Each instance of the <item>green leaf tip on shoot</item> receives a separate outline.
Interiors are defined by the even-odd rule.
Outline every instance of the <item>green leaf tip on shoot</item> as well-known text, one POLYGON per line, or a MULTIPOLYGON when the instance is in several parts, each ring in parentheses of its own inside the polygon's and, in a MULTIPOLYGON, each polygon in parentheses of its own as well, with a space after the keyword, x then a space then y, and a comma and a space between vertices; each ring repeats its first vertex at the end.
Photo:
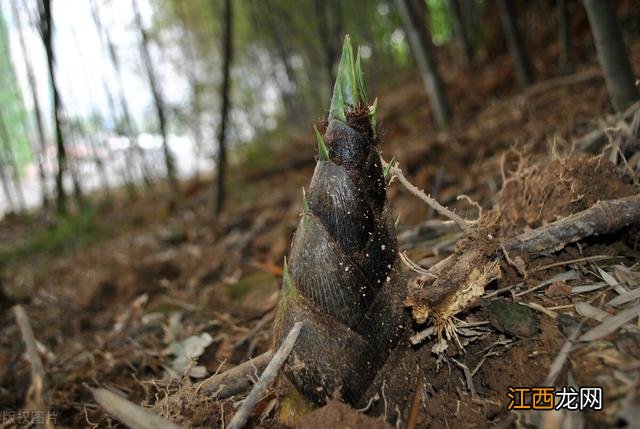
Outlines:
POLYGON ((354 58, 353 49, 349 35, 345 35, 342 52, 338 68, 336 80, 333 91, 329 114, 329 120, 334 119, 346 122, 346 107, 367 106, 366 94, 364 88, 364 76, 361 68, 359 50, 357 57, 354 58))
POLYGON ((378 104, 378 98, 376 97, 372 105, 370 107, 369 105, 368 113, 370 121, 371 128, 373 132, 373 137, 376 138, 376 116, 378 104))
POLYGON ((395 161, 395 157, 391 159, 391 160, 385 167, 383 171, 383 174, 385 182, 388 182, 390 177, 390 171, 393 166, 393 164, 395 161))
POLYGON ((285 255, 283 266, 283 272, 282 293, 283 301, 286 305, 286 300, 296 292, 295 284, 292 279, 288 266, 286 257, 285 255))
POLYGON ((361 62, 360 47, 358 47, 356 58, 354 66, 354 74, 356 85, 356 90, 359 97, 357 101, 364 105, 367 105, 367 100, 365 88, 364 83, 364 74, 361 66, 361 62))
POLYGON ((400 222, 400 214, 399 214, 396 219, 395 224, 394 222, 394 227, 397 229, 400 222))
POLYGON ((320 156, 320 160, 325 161, 329 161, 329 153, 326 145, 322 136, 319 132, 316 126, 314 124, 314 129, 317 141, 319 156, 320 156))
POLYGON ((304 187, 302 187, 303 205, 303 216, 307 214, 309 210, 309 206, 308 201, 306 196, 306 192, 304 187))

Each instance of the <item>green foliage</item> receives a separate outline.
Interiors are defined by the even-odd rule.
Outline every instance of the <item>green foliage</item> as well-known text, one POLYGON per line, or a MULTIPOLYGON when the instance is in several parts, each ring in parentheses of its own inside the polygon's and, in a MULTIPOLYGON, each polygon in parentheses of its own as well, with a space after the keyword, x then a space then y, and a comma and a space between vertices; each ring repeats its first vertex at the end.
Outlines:
POLYGON ((317 142, 320 160, 324 161, 328 161, 329 159, 329 153, 326 145, 322 136, 319 132, 316 126, 314 124, 314 130, 317 142))
MULTIPOLYGON (((262 131, 275 128, 272 124, 295 121, 300 124, 326 114, 326 100, 334 83, 327 72, 326 43, 320 32, 320 12, 316 0, 303 0, 293 3, 287 0, 235 0, 233 4, 233 78, 231 128, 238 131, 233 134, 240 140, 247 141, 262 131), (245 133, 246 129, 254 129, 257 133, 245 133)), ((222 0, 156 0, 152 36, 164 46, 175 46, 179 49, 168 49, 163 53, 191 83, 192 91, 197 91, 203 113, 218 112, 221 75, 222 0)), ((351 52, 354 67, 367 73, 369 87, 375 90, 411 64, 409 50, 402 36, 401 22, 390 0, 351 0, 347 2, 334 2, 334 10, 328 12, 341 22, 340 34, 335 35, 337 40, 345 34, 350 34, 362 48, 358 55, 351 52)), ((364 96, 364 86, 360 75, 352 78, 364 96)), ((181 120, 187 123, 193 121, 191 109, 184 109, 185 115, 181 120)))
POLYGON ((97 206, 86 206, 79 213, 62 217, 54 227, 42 227, 30 232, 23 242, 14 246, 0 248, 0 266, 35 255, 45 255, 52 256, 78 249, 95 242, 104 236, 105 231, 100 222, 100 213, 97 206))
POLYGON ((450 12, 444 0, 426 0, 428 8, 428 14, 429 28, 430 28, 434 44, 441 45, 451 40, 453 35, 450 12))
MULTIPOLYGON (((32 158, 32 153, 27 134, 27 114, 22 96, 15 74, 12 62, 9 37, 2 9, 0 9, 0 107, 3 119, 5 123, 11 140, 9 143, 15 154, 17 163, 20 168, 25 166, 32 158)), ((0 151, 3 145, 7 143, 0 140, 0 151)))
POLYGON ((282 294, 282 304, 286 305, 289 298, 298 292, 297 291, 289 270, 286 257, 284 258, 283 269, 282 294))

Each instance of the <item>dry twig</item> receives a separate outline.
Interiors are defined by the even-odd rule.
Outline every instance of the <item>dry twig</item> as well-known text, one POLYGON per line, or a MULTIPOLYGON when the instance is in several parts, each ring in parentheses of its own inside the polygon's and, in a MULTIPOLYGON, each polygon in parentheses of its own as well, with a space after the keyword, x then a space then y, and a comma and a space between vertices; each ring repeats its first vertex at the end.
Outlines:
POLYGON ((281 367, 291 352, 302 327, 302 322, 296 322, 256 384, 254 386, 229 424, 228 429, 240 429, 245 425, 251 413, 265 391, 273 381, 281 367))
POLYGON ((581 323, 575 326, 570 335, 565 342, 561 348, 558 354, 552 363, 550 367, 548 375, 544 383, 545 386, 553 386, 555 382, 557 377, 564 366, 573 347, 575 341, 580 332, 582 324, 581 323))
POLYGON ((222 373, 214 375, 201 382, 196 391, 206 394, 214 393, 217 399, 223 399, 241 393, 249 388, 252 382, 249 377, 256 372, 261 372, 267 365, 273 356, 273 351, 268 351, 255 358, 238 365, 222 373))
POLYGON ((134 429, 179 429, 179 426, 167 420, 147 409, 141 407, 104 388, 90 388, 91 392, 97 403, 111 415, 128 426, 134 429))
POLYGON ((18 324, 25 347, 27 357, 30 363, 31 371, 31 384, 29 388, 25 402, 27 406, 41 412, 45 418, 45 422, 44 426, 47 428, 52 428, 53 424, 50 419, 46 397, 46 374, 38 352, 37 346, 34 334, 25 310, 21 305, 16 305, 13 309, 17 324, 18 324))
POLYGON ((614 315, 610 315, 603 320, 602 323, 589 330, 578 339, 581 341, 594 341, 604 337, 613 332, 634 318, 640 316, 640 304, 622 311, 614 315))

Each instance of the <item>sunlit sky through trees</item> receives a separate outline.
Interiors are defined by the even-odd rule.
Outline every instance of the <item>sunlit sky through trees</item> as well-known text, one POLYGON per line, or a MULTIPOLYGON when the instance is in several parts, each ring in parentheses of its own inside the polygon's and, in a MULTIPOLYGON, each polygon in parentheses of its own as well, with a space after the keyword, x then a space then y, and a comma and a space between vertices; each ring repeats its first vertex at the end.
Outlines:
MULTIPOLYGON (((390 0, 357 0, 336 3, 308 0, 292 3, 285 0, 234 0, 230 104, 227 144, 231 149, 245 143, 270 145, 283 140, 283 134, 312 128, 307 125, 325 115, 332 88, 336 62, 343 35, 349 33, 360 48, 368 89, 388 88, 409 71, 413 64, 399 17, 390 0)), ((98 157, 115 151, 116 164, 108 168, 114 187, 124 184, 123 171, 133 137, 154 163, 162 156, 158 115, 141 53, 141 34, 136 22, 131 0, 51 0, 56 80, 62 104, 62 129, 72 162, 77 162, 82 181, 88 189, 100 188, 95 172, 98 157), (115 49, 120 73, 114 68, 105 33, 115 49), (123 98, 131 115, 133 136, 128 135, 123 98), (92 4, 97 5, 101 29, 96 23, 92 4), (103 154, 89 154, 96 144, 103 154)), ((166 112, 169 147, 176 157, 179 175, 184 179, 198 171, 211 170, 214 166, 221 115, 223 0, 136 0, 149 39, 148 48, 166 112)), ((18 160, 29 205, 37 204, 36 155, 32 147, 36 141, 34 106, 17 25, 16 8, 25 38, 27 55, 34 72, 45 133, 45 148, 39 150, 51 186, 56 164, 53 100, 45 49, 37 27, 39 0, 0 0, 9 51, 1 53, 13 67, 21 94, 15 94, 16 84, 10 81, 2 88, 15 102, 17 111, 23 111, 27 127, 14 125, 11 134, 20 156, 18 160)), ((435 44, 442 44, 451 39, 451 31, 444 0, 425 1, 431 13, 427 15, 435 44)), ((161 166, 156 172, 155 179, 163 176, 161 166)), ((136 183, 141 179, 140 172, 134 174, 136 183)))
MULTIPOLYGON (((107 98, 103 86, 103 78, 110 87, 115 87, 116 82, 107 51, 101 41, 92 16, 89 0, 63 0, 51 2, 54 25, 54 39, 58 73, 58 83, 65 101, 65 108, 70 116, 87 117, 92 110, 97 109, 105 119, 109 118, 107 98)), ((138 51, 139 32, 134 26, 130 0, 111 0, 107 2, 99 1, 102 22, 108 30, 121 58, 123 81, 127 98, 136 121, 143 122, 151 108, 152 99, 143 72, 138 51)), ((23 25, 26 41, 42 100, 50 110, 49 86, 45 52, 40 38, 31 19, 26 27, 23 14, 23 25)), ((152 46, 151 53, 161 79, 166 98, 179 103, 184 101, 188 92, 184 81, 156 47, 152 46)), ((22 2, 22 0, 0 0, 10 34, 11 55, 23 93, 29 93, 22 53, 16 33, 14 17, 11 12, 10 1, 22 2)), ((146 25, 150 27, 153 10, 149 0, 139 0, 139 7, 146 25)), ((35 1, 25 0, 27 4, 35 17, 35 1)), ((34 107, 29 98, 25 97, 26 108, 30 110, 34 107)))

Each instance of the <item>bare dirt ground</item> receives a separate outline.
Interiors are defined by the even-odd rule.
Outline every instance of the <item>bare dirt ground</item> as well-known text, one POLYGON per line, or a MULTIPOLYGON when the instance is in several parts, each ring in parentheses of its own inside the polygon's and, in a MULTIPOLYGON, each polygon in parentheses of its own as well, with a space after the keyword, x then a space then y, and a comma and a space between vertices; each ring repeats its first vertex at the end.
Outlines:
MULTIPOLYGON (((315 144, 311 132, 276 149, 281 168, 233 173, 230 208, 217 223, 211 220, 208 185, 186 184, 186 201, 174 212, 167 207, 160 189, 131 203, 122 198, 99 211, 99 236, 74 248, 23 257, 3 265, 1 274, 0 409, 19 410, 29 406, 30 369, 10 305, 22 302, 31 320, 48 381, 44 395, 59 427, 120 426, 94 400, 88 387, 105 387, 180 424, 196 427, 220 427, 229 421, 244 393, 222 400, 196 391, 197 382, 271 349, 270 330, 279 295, 283 257, 287 254, 302 205, 300 189, 311 178, 315 144), (178 400, 168 405, 162 399, 175 393, 178 400), (196 364, 186 354, 198 355, 196 364)), ((483 208, 481 224, 503 240, 592 206, 597 201, 638 194, 638 153, 625 160, 610 150, 605 156, 585 152, 571 143, 593 130, 611 127, 612 140, 623 126, 607 115, 610 108, 603 80, 594 62, 581 62, 574 74, 541 82, 522 91, 513 87, 507 56, 471 72, 458 71, 446 77, 458 119, 449 132, 435 133, 429 125, 429 109, 419 79, 412 77, 379 99, 384 159, 395 157, 410 180, 465 218, 478 218, 478 208, 457 196, 465 193, 483 208)), ((588 238, 551 253, 519 256, 517 263, 502 262, 502 276, 490 283, 478 303, 460 314, 459 341, 449 341, 445 353, 434 353, 435 337, 426 337, 412 348, 421 377, 406 379, 411 394, 396 400, 419 404, 408 416, 420 427, 526 427, 557 418, 553 412, 507 412, 509 386, 543 386, 569 335, 586 333, 609 316, 638 307, 640 231, 634 226, 610 235, 588 238)), ((574 418, 594 428, 639 423, 640 332, 637 315, 616 329, 574 346, 550 385, 603 386, 605 410, 575 413, 574 418)), ((411 260, 426 269, 454 251, 460 251, 462 234, 394 181, 387 191, 399 219, 400 246, 411 260)), ((344 426, 386 427, 384 420, 369 418, 336 401, 298 421, 301 427, 344 426)), ((272 387, 253 413, 254 425, 278 426, 278 392, 272 387)), ((3 224, 2 246, 15 245, 27 221, 13 218, 3 224)), ((630 48, 636 70, 640 70, 640 45, 636 40, 630 48)), ((537 60, 551 62, 552 52, 537 60)))

